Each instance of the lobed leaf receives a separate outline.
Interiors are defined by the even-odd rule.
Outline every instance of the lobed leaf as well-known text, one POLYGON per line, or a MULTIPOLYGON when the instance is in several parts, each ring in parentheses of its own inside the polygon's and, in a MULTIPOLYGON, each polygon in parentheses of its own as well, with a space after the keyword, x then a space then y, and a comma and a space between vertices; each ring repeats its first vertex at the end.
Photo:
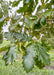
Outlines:
POLYGON ((25 69, 27 73, 28 71, 29 73, 30 69, 31 71, 34 66, 34 59, 29 55, 24 55, 23 58, 23 63, 24 69, 25 69))
POLYGON ((5 38, 13 43, 14 41, 15 43, 15 39, 13 38, 13 34, 12 34, 9 32, 5 32, 4 35, 5 38))
POLYGON ((38 59, 42 61, 42 63, 44 63, 46 65, 50 65, 49 55, 46 53, 46 49, 39 44, 41 43, 36 42, 35 45, 35 49, 37 53, 38 59))
POLYGON ((13 37, 19 41, 31 41, 32 39, 32 38, 24 34, 18 33, 19 32, 14 32, 13 37))
POLYGON ((3 57, 3 58, 5 61, 6 65, 10 64, 9 63, 13 64, 14 60, 16 57, 15 48, 17 47, 13 46, 11 47, 10 47, 8 51, 3 57))
POLYGON ((26 54, 30 55, 31 57, 35 57, 35 55, 34 46, 32 44, 31 47, 30 45, 26 51, 26 54))

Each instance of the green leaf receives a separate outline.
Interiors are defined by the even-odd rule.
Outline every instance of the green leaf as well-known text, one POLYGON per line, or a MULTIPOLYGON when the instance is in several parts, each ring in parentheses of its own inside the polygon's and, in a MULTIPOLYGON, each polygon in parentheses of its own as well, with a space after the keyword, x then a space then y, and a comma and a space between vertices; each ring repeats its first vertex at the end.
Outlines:
POLYGON ((40 21, 41 24, 44 25, 46 24, 46 20, 45 16, 42 16, 41 20, 40 21))
POLYGON ((49 39, 45 39, 47 38, 43 36, 41 39, 42 44, 41 42, 41 44, 46 50, 47 51, 51 50, 51 45, 48 40, 49 39))
POLYGON ((41 27, 41 26, 40 22, 41 18, 39 18, 37 23, 34 25, 33 29, 35 30, 36 29, 40 29, 41 27))
POLYGON ((17 47, 13 46, 11 47, 10 47, 8 51, 3 57, 3 58, 5 61, 6 65, 11 64, 9 63, 13 64, 14 60, 16 57, 15 48, 17 47))
POLYGON ((35 59, 35 64, 39 69, 43 69, 41 68, 45 67, 44 63, 41 62, 41 60, 38 60, 38 56, 36 56, 35 59))
POLYGON ((0 22, 3 22, 6 18, 7 17, 2 17, 0 20, 0 22))
POLYGON ((3 18, 0 18, 0 31, 2 31, 2 29, 4 22, 6 18, 5 17, 1 17, 3 18))
POLYGON ((50 0, 46 0, 46 4, 48 1, 50 0))
MULTIPOLYGON (((18 19, 13 25, 10 29, 13 30, 14 30, 17 25, 19 28, 19 24, 18 26, 20 19, 18 19), (13 26, 13 29, 12 28, 13 26)), ((15 19, 16 19, 16 18, 15 17, 15 19)))
POLYGON ((27 1, 23 2, 23 7, 21 7, 16 11, 19 13, 23 13, 24 12, 26 14, 30 14, 31 16, 31 14, 34 10, 35 6, 34 8, 34 0, 27 0, 29 1, 25 0, 27 1))
POLYGON ((22 15, 18 15, 14 17, 13 20, 17 20, 21 18, 22 15))
POLYGON ((27 12, 28 6, 29 5, 24 5, 24 6, 19 8, 17 11, 19 13, 27 12), (26 7, 26 8, 25 9, 25 7, 26 7))
POLYGON ((52 11, 52 9, 50 9, 42 13, 40 14, 43 15, 46 17, 51 15, 52 11))
POLYGON ((26 54, 30 55, 31 57, 35 57, 35 55, 34 46, 32 44, 31 47, 30 45, 26 51, 26 54))
POLYGON ((21 3, 19 2, 23 0, 17 0, 19 1, 10 2, 12 3, 12 7, 15 7, 19 5, 17 4, 21 3))
POLYGON ((0 9, 0 18, 4 17, 3 16, 3 13, 1 7, 0 9))
POLYGON ((49 3, 47 3, 44 8, 47 9, 52 9, 52 5, 51 2, 49 3))
POLYGON ((24 55, 23 58, 23 65, 27 73, 28 71, 29 73, 30 69, 31 71, 34 66, 34 59, 29 55, 24 55))
POLYGON ((25 16, 24 22, 26 26, 26 27, 31 28, 33 27, 34 23, 31 19, 30 20, 28 16, 25 16))
POLYGON ((36 42, 35 45, 35 49, 37 53, 38 59, 39 60, 43 61, 41 62, 44 63, 46 65, 50 65, 49 55, 46 53, 46 49, 39 44, 41 43, 36 42))
POLYGON ((5 38, 13 43, 14 41, 15 43, 15 39, 13 38, 13 34, 12 34, 9 32, 5 32, 4 35, 5 38))
POLYGON ((13 37, 19 41, 31 41, 32 40, 31 37, 27 36, 27 35, 16 32, 14 32, 13 36, 15 36, 13 37))
POLYGON ((5 46, 3 46, 1 47, 0 45, 0 52, 5 51, 11 46, 9 45, 5 46))
POLYGON ((23 65, 27 73, 28 71, 29 73, 30 69, 31 71, 34 66, 34 60, 35 54, 34 47, 35 46, 31 45, 27 48, 26 53, 23 57, 23 65))
POLYGON ((51 5, 54 5, 54 0, 51 0, 50 4, 51 2, 51 5))
POLYGON ((42 4, 44 3, 44 0, 41 0, 42 4))
POLYGON ((8 49, 14 45, 15 44, 8 44, 10 43, 3 45, 2 43, 0 46, 0 52, 8 50, 8 49))
POLYGON ((36 6, 38 4, 38 0, 34 0, 36 1, 36 6))

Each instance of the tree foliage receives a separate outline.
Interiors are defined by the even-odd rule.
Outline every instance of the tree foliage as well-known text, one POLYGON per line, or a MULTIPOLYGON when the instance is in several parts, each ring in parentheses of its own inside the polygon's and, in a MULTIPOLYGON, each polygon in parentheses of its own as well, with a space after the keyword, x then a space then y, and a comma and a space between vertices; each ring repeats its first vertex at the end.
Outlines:
POLYGON ((41 0, 41 3, 43 4, 39 5, 39 7, 37 9, 36 13, 34 15, 32 14, 35 10, 38 4, 38 0, 18 0, 13 2, 10 1, 9 3, 5 1, 1 0, 0 1, 1 6, 0 11, 0 42, 1 44, 3 40, 2 37, 3 39, 2 26, 3 28, 4 24, 7 24, 9 20, 10 24, 9 29, 9 32, 5 32, 4 35, 4 36, 6 39, 6 40, 10 41, 10 44, 4 47, 0 48, 0 52, 3 51, 8 50, 8 52, 3 56, 3 60, 4 59, 6 64, 9 65, 7 64, 11 63, 11 65, 16 57, 15 49, 17 48, 17 51, 18 49, 21 53, 22 51, 23 59, 23 65, 26 71, 29 72, 34 66, 35 65, 41 69, 46 65, 50 66, 48 65, 50 65, 50 61, 49 57, 48 52, 51 48, 51 45, 50 45, 52 41, 50 41, 48 40, 54 38, 54 27, 53 23, 47 21, 47 19, 52 19, 53 17, 53 13, 52 15, 53 10, 52 6, 54 2, 52 1, 54 0, 51 0, 48 4, 48 0, 44 1, 45 0, 41 0), (17 10, 14 15, 10 16, 9 15, 8 11, 9 11, 13 10, 11 9, 19 6, 17 5, 19 5, 21 1, 23 2, 23 6, 18 9, 17 10), (22 22, 22 25, 19 23, 22 22), (43 35, 42 39, 41 36, 41 35, 43 35), (11 6, 12 8, 10 8, 11 6), (44 13, 43 11, 44 9, 44 13), (21 15, 18 15, 19 14, 21 15))

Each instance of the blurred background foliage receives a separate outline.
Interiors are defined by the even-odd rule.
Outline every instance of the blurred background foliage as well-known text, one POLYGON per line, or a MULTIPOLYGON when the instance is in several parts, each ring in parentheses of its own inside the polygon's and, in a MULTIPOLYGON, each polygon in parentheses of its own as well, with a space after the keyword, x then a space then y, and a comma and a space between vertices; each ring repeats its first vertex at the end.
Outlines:
POLYGON ((6 54, 3 57, 3 58, 5 61, 5 62, 7 66, 10 62, 12 64, 15 58, 16 58, 16 53, 15 51, 16 47, 18 51, 19 50, 23 56, 23 65, 27 72, 28 72, 34 67, 35 61, 36 63, 36 64, 39 68, 43 68, 45 65, 49 65, 50 64, 49 55, 46 53, 53 48, 54 48, 54 9, 53 4, 54 6, 54 1, 52 0, 48 2, 48 0, 44 1, 46 0, 41 0, 40 3, 42 4, 39 4, 38 9, 37 6, 39 2, 38 0, 22 0, 13 1, 12 3, 10 0, 8 4, 8 2, 4 0, 0 0, 0 44, 2 43, 4 38, 6 38, 6 40, 10 41, 10 44, 7 45, 3 47, 0 47, 0 52, 3 51, 8 50, 6 54), (12 13, 12 8, 18 7, 20 3, 22 1, 23 5, 22 7, 19 7, 20 8, 15 11, 15 14, 12 14, 10 17, 9 12, 12 13), (8 28, 9 32, 5 32, 4 34, 3 30, 3 26, 8 24, 9 21, 10 26, 8 28), (35 14, 34 15, 32 14, 35 11, 35 14), (37 64, 37 62, 40 62, 40 64, 37 64), (37 7, 37 10, 37 11, 34 10, 36 10, 37 7), (42 65, 42 66, 39 65, 43 64, 42 65), (36 60, 33 59, 35 58, 36 60), (21 15, 18 15, 19 14, 21 15))

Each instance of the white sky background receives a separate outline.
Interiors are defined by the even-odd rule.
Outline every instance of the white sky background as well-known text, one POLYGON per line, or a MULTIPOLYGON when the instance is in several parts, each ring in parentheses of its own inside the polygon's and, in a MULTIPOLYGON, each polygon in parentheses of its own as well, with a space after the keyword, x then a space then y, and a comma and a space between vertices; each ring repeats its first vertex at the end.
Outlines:
MULTIPOLYGON (((23 1, 21 1, 19 5, 18 6, 18 7, 16 7, 12 8, 12 13, 9 13, 10 16, 15 13, 16 10, 18 9, 20 9, 18 8, 23 6, 23 1)), ((3 29, 4 32, 8 32, 8 28, 10 24, 9 23, 8 21, 8 25, 4 26, 3 29)), ((35 10, 32 14, 34 15, 36 13, 37 9, 39 6, 40 4, 41 6, 41 2, 40 1, 42 0, 39 0, 39 2, 36 8, 35 9, 35 10)), ((4 0, 9 2, 10 1, 14 2, 12 1, 18 1, 16 0, 4 0)), ((47 1, 50 2, 52 0, 47 1)), ((46 1, 47 0, 45 0, 45 1, 46 1)))

